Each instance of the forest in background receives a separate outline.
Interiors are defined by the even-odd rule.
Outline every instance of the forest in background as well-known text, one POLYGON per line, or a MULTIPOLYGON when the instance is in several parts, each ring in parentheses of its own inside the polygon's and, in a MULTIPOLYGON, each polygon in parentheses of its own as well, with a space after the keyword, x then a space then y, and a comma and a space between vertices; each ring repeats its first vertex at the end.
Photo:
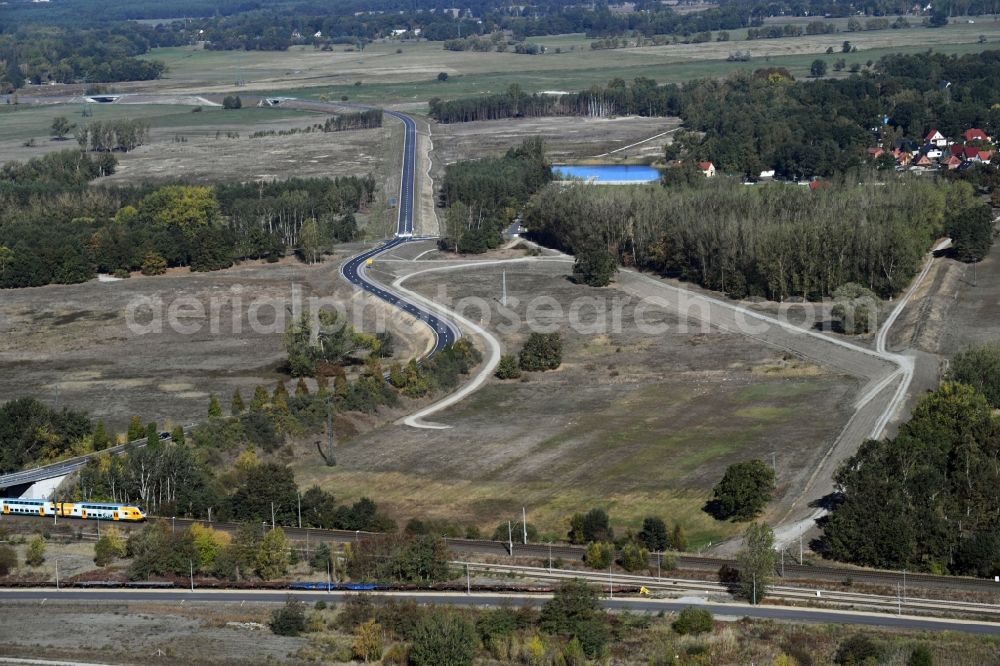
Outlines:
POLYGON ((992 215, 970 185, 902 177, 886 181, 832 183, 816 190, 789 184, 772 184, 747 187, 731 180, 701 178, 692 186, 568 187, 553 183, 536 195, 525 209, 524 220, 529 232, 543 243, 575 253, 595 245, 608 248, 622 264, 681 278, 739 299, 752 296, 781 301, 790 297, 817 299, 831 295, 840 285, 858 282, 884 298, 898 293, 912 278, 935 237, 971 221, 987 227, 987 249, 992 240, 992 215))
POLYGON ((994 137, 1000 133, 1000 50, 958 56, 930 53, 885 56, 871 70, 840 79, 797 81, 785 70, 770 68, 735 73, 723 80, 709 79, 659 86, 651 78, 615 79, 602 86, 559 96, 526 93, 516 83, 503 92, 450 100, 430 99, 430 116, 443 123, 545 116, 680 116, 689 132, 675 138, 675 145, 668 147, 668 158, 713 162, 718 170, 756 179, 762 171, 774 169, 779 177, 792 178, 827 176, 861 165, 866 157, 865 150, 880 141, 891 149, 894 141, 907 137, 919 141, 933 128, 956 140, 966 128, 977 127, 994 137), (951 84, 942 89, 941 80, 951 84))
POLYGON ((0 170, 0 287, 25 287, 56 283, 79 283, 93 278, 98 271, 125 277, 133 270, 156 276, 172 266, 187 266, 199 271, 223 269, 244 258, 276 260, 292 249, 308 257, 316 257, 337 242, 352 240, 358 232, 354 214, 371 201, 376 187, 372 176, 329 179, 294 179, 280 182, 218 185, 214 187, 175 185, 139 185, 131 187, 91 187, 87 182, 113 172, 116 162, 113 153, 84 153, 69 149, 24 163, 9 163, 0 170))

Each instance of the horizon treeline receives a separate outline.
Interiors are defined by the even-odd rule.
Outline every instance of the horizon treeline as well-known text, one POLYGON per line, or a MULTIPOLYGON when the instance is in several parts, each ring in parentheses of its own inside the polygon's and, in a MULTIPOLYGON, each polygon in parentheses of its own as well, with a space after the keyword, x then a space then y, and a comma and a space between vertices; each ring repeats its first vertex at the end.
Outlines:
POLYGON ((707 79, 663 86, 643 76, 628 82, 617 78, 603 85, 560 96, 527 93, 516 83, 501 93, 448 100, 430 99, 430 116, 443 123, 548 116, 608 117, 621 115, 680 116, 691 133, 676 158, 712 161, 719 170, 755 178, 764 170, 774 169, 779 177, 794 178, 831 175, 860 165, 866 156, 865 149, 880 141, 891 147, 895 141, 907 137, 920 140, 933 128, 955 139, 966 129, 977 126, 993 136, 1000 134, 1000 106, 993 103, 1000 94, 1000 50, 957 56, 932 53, 884 56, 871 70, 845 78, 797 82, 787 70, 770 68, 734 73, 725 80, 707 79), (943 79, 951 84, 944 90, 940 84, 943 79))

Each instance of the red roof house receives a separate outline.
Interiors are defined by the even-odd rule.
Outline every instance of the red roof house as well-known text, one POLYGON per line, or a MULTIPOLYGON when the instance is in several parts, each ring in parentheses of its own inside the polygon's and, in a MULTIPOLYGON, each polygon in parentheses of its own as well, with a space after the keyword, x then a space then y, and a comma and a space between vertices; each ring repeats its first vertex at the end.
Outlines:
POLYGON ((984 131, 978 128, 970 128, 963 133, 963 137, 967 142, 976 140, 984 142, 989 142, 990 138, 984 131))
POLYGON ((932 129, 925 138, 925 142, 929 144, 934 144, 940 147, 943 147, 947 145, 947 139, 936 129, 932 129))

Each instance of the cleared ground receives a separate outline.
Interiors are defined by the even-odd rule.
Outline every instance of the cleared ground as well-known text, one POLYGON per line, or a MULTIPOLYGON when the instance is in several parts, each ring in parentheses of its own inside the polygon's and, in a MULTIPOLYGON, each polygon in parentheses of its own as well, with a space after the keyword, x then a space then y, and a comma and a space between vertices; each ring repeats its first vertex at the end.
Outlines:
POLYGON ((967 264, 946 258, 939 258, 920 292, 915 296, 915 307, 907 311, 898 323, 889 343, 894 346, 914 348, 932 358, 939 359, 942 371, 946 366, 946 359, 972 345, 1000 339, 1000 244, 996 243, 985 259, 977 264, 967 264))
MULTIPOLYGON (((621 117, 612 119, 590 118, 526 118, 510 120, 433 125, 435 165, 445 165, 464 159, 503 154, 509 148, 519 145, 525 138, 540 136, 545 140, 547 157, 553 162, 582 159, 617 150, 679 127, 681 121, 676 118, 621 117)), ((662 155, 663 145, 669 141, 669 135, 615 153, 601 160, 605 163, 638 158, 656 158, 662 155)))
MULTIPOLYGON (((71 133, 64 140, 52 139, 50 129, 53 119, 60 116, 66 117, 73 125, 84 126, 92 122, 122 119, 144 120, 150 124, 150 142, 156 149, 168 152, 175 141, 215 139, 217 132, 222 136, 211 144, 217 149, 234 140, 225 138, 225 133, 236 133, 245 138, 255 130, 285 130, 323 121, 324 116, 300 111, 271 108, 247 108, 229 111, 209 106, 197 107, 192 104, 106 104, 80 103, 37 105, 0 105, 0 152, 3 161, 28 159, 56 150, 77 149, 78 145, 71 133), (193 108, 201 108, 200 112, 193 112, 193 108), (82 115, 85 110, 92 115, 82 115)), ((242 160, 230 161, 229 171, 239 166, 242 160)), ((119 156, 120 161, 127 161, 133 154, 119 156)), ((232 152, 222 148, 221 152, 232 152)))
MULTIPOLYGON (((253 262, 225 271, 199 275, 180 268, 160 277, 141 277, 110 283, 94 281, 79 285, 55 285, 30 289, 5 290, 0 301, 0 402, 28 395, 50 403, 85 410, 108 423, 109 428, 123 429, 131 415, 138 414, 145 420, 186 424, 205 418, 209 393, 216 393, 227 406, 230 394, 238 387, 248 399, 257 383, 276 383, 283 360, 282 334, 294 307, 293 289, 298 289, 304 307, 312 295, 350 304, 359 297, 337 273, 337 260, 358 251, 359 246, 342 246, 337 258, 309 267, 292 258, 275 265, 253 262), (129 308, 144 299, 160 302, 156 310, 162 313, 162 330, 146 332, 154 323, 149 306, 134 307, 135 330, 129 328, 129 308), (178 327, 169 325, 171 303, 176 308, 178 327), (212 303, 219 307, 213 331, 212 303), (189 315, 200 306, 203 316, 189 315), (187 334, 181 326, 197 330, 187 334)), ((412 337, 396 336, 395 349, 400 358, 410 358, 426 345, 426 334, 418 328, 412 337)), ((369 331, 384 308, 366 299, 356 326, 369 331)))
MULTIPOLYGON (((341 448, 335 471, 300 463, 295 470, 301 483, 320 483, 344 499, 371 494, 403 520, 416 516, 444 517, 491 530, 501 520, 517 518, 525 505, 530 521, 552 536, 562 536, 571 513, 598 505, 608 508, 618 527, 638 528, 643 516, 654 514, 682 524, 697 547, 739 531, 741 526, 717 522, 700 510, 728 463, 777 453, 780 496, 789 490, 788 484, 813 466, 848 418, 855 381, 740 335, 681 328, 679 319, 654 305, 643 314, 647 322, 666 324, 667 332, 651 336, 635 324, 637 298, 615 288, 596 290, 569 283, 565 263, 506 266, 512 315, 526 322, 529 299, 542 293, 563 308, 563 315, 532 314, 533 319, 556 326, 565 337, 564 365, 556 372, 528 374, 522 381, 492 381, 469 399, 432 419, 453 426, 446 430, 417 430, 392 424, 353 438, 341 448)), ((481 298, 465 310, 465 315, 488 326, 509 350, 516 351, 529 332, 525 326, 514 326, 496 311, 501 279, 500 266, 449 274, 448 289, 441 291, 442 274, 413 277, 406 286, 437 298, 481 298)))
MULTIPOLYGON (((297 659, 297 652, 308 645, 308 639, 275 636, 265 627, 253 629, 227 625, 227 622, 265 624, 274 608, 259 604, 219 603, 179 607, 175 604, 149 602, 145 603, 111 603, 87 606, 71 603, 48 603, 44 610, 45 622, 0 622, 0 655, 89 662, 108 661, 132 664, 228 664, 307 663, 306 659, 297 659)), ((2 604, 5 616, 36 616, 38 605, 7 602, 2 604)))

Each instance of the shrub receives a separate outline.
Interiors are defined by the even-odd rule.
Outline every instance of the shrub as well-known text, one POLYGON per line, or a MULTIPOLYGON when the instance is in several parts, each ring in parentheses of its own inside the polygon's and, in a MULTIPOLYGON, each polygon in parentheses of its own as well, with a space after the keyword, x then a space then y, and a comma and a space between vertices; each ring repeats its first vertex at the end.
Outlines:
POLYGON ((573 279, 578 283, 596 287, 603 287, 609 285, 617 271, 617 262, 614 256, 604 247, 588 247, 578 252, 574 262, 573 271, 573 279))
POLYGON ((369 620, 356 627, 352 649, 354 657, 367 663, 380 660, 383 653, 383 631, 381 626, 373 620, 369 620))
POLYGON ((834 658, 835 663, 841 666, 865 666, 879 663, 882 656, 882 651, 879 645, 867 635, 861 634, 855 634, 842 642, 838 648, 834 658))
POLYGON ((416 628, 410 651, 410 663, 414 666, 461 666, 472 665, 478 642, 474 626, 469 620, 457 614, 436 609, 431 609, 425 614, 416 628))
POLYGON ((759 459, 745 462, 736 463, 728 467, 723 477, 713 490, 714 495, 711 510, 718 519, 749 520, 759 513, 771 498, 775 483, 774 471, 759 459))
POLYGON ((278 609, 273 611, 270 625, 274 634, 286 636, 296 636, 305 630, 305 612, 303 603, 289 596, 286 601, 285 605, 278 609))
POLYGON ((40 566, 45 560, 45 543, 43 538, 39 535, 35 535, 29 540, 26 555, 26 564, 33 567, 40 566))
POLYGON ((517 358, 512 355, 504 354, 501 357, 495 373, 496 377, 503 380, 510 379, 515 379, 521 377, 521 372, 517 358))
POLYGON ((933 657, 929 649, 924 645, 917 645, 911 653, 906 666, 933 666, 933 657))
POLYGON ((17 567, 18 561, 15 550, 10 545, 0 545, 0 576, 6 576, 17 567))
POLYGON ((634 543, 629 543, 623 547, 620 559, 622 567, 631 572, 639 571, 648 568, 649 552, 645 549, 634 543))
POLYGON ((713 618, 711 613, 707 610, 700 608, 690 606, 683 609, 673 624, 673 630, 682 635, 707 633, 712 631, 713 627, 713 618))
POLYGON ((102 567, 106 566, 116 559, 125 557, 126 553, 126 543, 120 531, 115 526, 110 526, 104 532, 95 545, 95 555, 94 560, 96 565, 102 567))
POLYGON ((588 546, 584 557, 584 561, 587 566, 596 569, 608 569, 611 565, 614 559, 614 548, 613 544, 601 542, 593 542, 588 546))
POLYGON ((665 522, 661 518, 655 517, 648 517, 643 520, 642 528, 639 534, 639 538, 646 547, 654 551, 665 551, 669 544, 669 539, 665 522))
POLYGON ((529 337, 519 355, 519 364, 521 369, 527 371, 541 371, 557 369, 561 365, 562 357, 562 341, 559 333, 546 334, 534 332, 529 337))
POLYGON ((154 276, 166 274, 167 263, 163 257, 159 254, 151 251, 145 257, 141 269, 142 274, 148 276, 154 276))
POLYGON ((375 614, 374 604, 370 596, 365 594, 359 594, 348 597, 343 605, 341 612, 338 618, 338 624, 340 628, 346 631, 353 631, 363 623, 374 618, 375 614))

